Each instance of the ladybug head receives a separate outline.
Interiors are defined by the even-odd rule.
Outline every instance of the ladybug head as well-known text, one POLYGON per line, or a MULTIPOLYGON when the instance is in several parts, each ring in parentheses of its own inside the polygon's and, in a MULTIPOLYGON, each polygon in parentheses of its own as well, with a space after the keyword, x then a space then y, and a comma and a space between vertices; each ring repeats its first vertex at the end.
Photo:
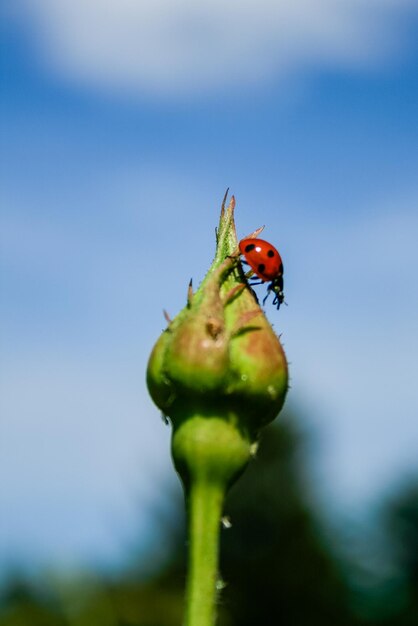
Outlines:
POLYGON ((274 292, 275 296, 273 301, 273 305, 277 305, 277 309, 279 309, 281 304, 284 302, 283 283, 283 279, 282 274, 272 281, 269 285, 267 289, 267 294, 263 301, 263 306, 267 299, 270 292, 274 292))
POLYGON ((277 309, 279 309, 281 304, 284 302, 283 283, 283 281, 281 281, 281 285, 274 282, 272 283, 271 288, 275 295, 273 302, 273 305, 277 305, 277 309))
POLYGON ((280 292, 276 293, 275 297, 273 301, 273 305, 277 305, 277 309, 279 310, 280 306, 284 301, 284 294, 281 290, 280 292))

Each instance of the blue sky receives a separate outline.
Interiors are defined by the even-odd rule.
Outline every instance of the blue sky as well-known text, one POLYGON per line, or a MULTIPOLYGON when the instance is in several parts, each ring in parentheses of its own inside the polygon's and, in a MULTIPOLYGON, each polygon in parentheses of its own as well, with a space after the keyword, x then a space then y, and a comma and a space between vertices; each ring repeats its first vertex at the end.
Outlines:
POLYGON ((0 528, 1 565, 118 563, 139 536, 151 542, 153 511, 170 506, 160 495, 178 487, 168 455, 170 434, 147 396, 144 380, 147 357, 164 324, 162 308, 174 315, 183 305, 190 276, 198 283, 211 262, 220 201, 227 185, 237 198, 237 227, 242 236, 265 223, 265 237, 277 245, 285 261, 287 307, 266 312, 283 338, 291 365, 292 389, 289 399, 315 437, 311 468, 319 496, 341 515, 360 514, 417 471, 418 425, 416 392, 418 219, 418 3, 390 0, 262 2, 177 4, 167 2, 29 2, 19 0, 3 12, 1 120, 1 389, 0 488, 2 509, 0 528))

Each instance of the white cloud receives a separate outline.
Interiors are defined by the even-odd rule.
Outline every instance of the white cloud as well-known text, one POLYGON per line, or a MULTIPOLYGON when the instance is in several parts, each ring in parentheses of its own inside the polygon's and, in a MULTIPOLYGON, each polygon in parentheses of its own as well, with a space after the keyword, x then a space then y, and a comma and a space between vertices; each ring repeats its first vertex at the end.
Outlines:
POLYGON ((31 27, 44 62, 58 72, 79 81, 107 88, 163 95, 206 93, 228 87, 256 84, 286 76, 313 65, 349 66, 368 65, 392 52, 401 38, 400 19, 416 6, 415 0, 247 0, 206 0, 196 3, 186 0, 156 0, 152 2, 133 0, 44 0, 36 1, 17 0, 13 12, 31 27))

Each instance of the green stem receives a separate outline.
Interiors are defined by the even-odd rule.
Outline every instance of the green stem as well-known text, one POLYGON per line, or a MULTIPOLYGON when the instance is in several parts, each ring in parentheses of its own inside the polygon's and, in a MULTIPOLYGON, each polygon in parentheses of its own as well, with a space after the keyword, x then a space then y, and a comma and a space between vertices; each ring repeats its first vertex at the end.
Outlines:
POLYGON ((243 430, 238 428, 238 416, 232 412, 227 412, 222 417, 209 411, 204 414, 183 415, 183 419, 173 420, 172 452, 176 468, 184 484, 188 511, 189 560, 186 598, 185 617, 185 626, 214 626, 216 618, 216 584, 218 577, 219 539, 222 510, 225 493, 230 485, 246 467, 251 455, 251 443, 247 434, 243 430))
POLYGON ((216 585, 218 577, 219 543, 220 523, 224 498, 224 485, 197 479, 191 485, 188 504, 189 522, 189 554, 188 577, 186 593, 186 609, 185 626, 214 626, 216 617, 216 585))

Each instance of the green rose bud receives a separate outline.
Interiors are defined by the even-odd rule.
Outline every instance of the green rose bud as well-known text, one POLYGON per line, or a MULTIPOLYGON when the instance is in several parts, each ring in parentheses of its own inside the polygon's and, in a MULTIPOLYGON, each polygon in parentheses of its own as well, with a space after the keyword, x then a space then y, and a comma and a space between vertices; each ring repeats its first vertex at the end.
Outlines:
POLYGON ((256 439, 260 428, 274 419, 282 407, 288 387, 287 362, 280 342, 247 284, 238 259, 238 245, 234 221, 234 197, 226 210, 223 205, 217 237, 216 258, 195 295, 190 292, 187 305, 168 326, 155 345, 148 364, 147 381, 150 393, 155 403, 172 420, 175 436, 181 425, 185 429, 185 422, 198 415, 203 419, 211 419, 215 416, 239 432, 248 448, 256 439))
POLYGON ((253 453, 260 429, 276 417, 283 404, 288 386, 287 362, 281 345, 248 285, 240 264, 234 220, 234 197, 225 211, 225 195, 217 236, 216 254, 212 265, 196 293, 189 288, 187 305, 167 327, 158 340, 150 357, 147 372, 147 384, 154 402, 171 420, 173 426, 172 451, 174 462, 185 488, 189 523, 189 568, 186 599, 185 626, 212 626, 215 622, 218 568, 219 527, 226 490, 245 468, 253 453))

